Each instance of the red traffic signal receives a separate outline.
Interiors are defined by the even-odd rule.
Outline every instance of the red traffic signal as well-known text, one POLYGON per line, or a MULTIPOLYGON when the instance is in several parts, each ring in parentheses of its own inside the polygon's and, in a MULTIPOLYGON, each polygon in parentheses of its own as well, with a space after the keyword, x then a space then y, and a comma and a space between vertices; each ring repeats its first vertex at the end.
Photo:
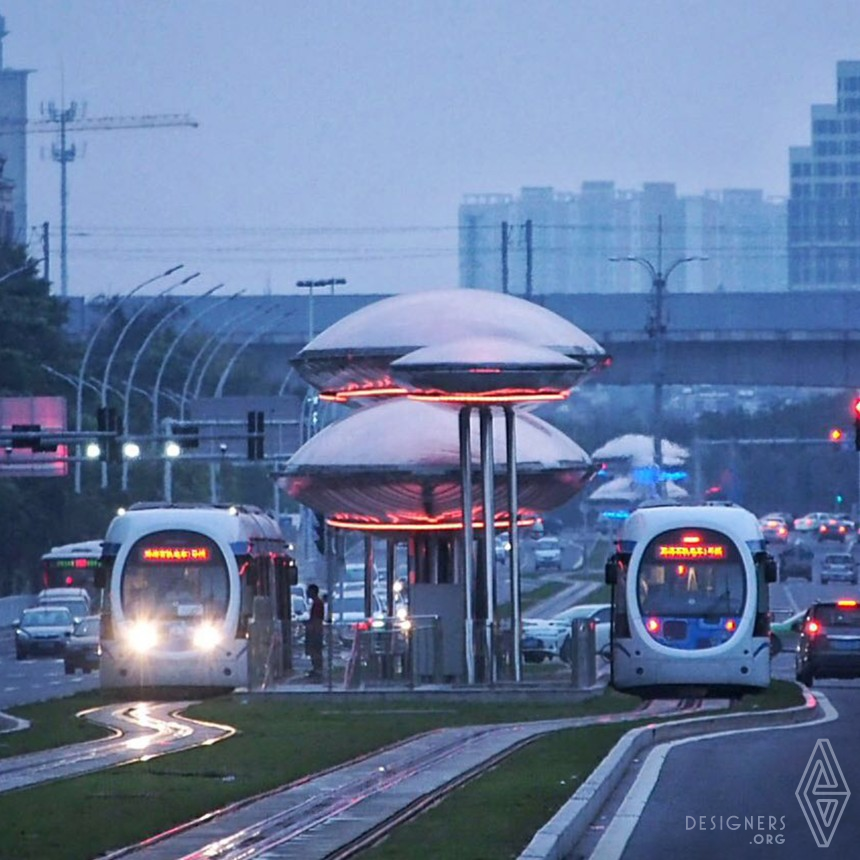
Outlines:
POLYGON ((856 397, 853 402, 853 409, 855 428, 855 450, 860 452, 860 397, 856 397))

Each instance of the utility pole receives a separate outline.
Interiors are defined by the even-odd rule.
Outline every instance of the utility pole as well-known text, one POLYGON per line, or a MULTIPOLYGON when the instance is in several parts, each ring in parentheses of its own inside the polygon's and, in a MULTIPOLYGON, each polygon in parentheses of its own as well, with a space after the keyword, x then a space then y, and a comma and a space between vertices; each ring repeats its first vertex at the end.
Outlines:
POLYGON ((49 235, 49 224, 46 220, 42 225, 42 232, 41 236, 42 248, 42 256, 44 263, 44 269, 43 267, 45 281, 50 282, 50 258, 49 235))
MULTIPOLYGON (((81 132, 180 126, 197 127, 198 123, 187 115, 176 114, 106 117, 87 119, 80 115, 77 102, 73 102, 67 107, 58 107, 51 101, 43 111, 44 120, 23 122, 23 133, 58 133, 58 140, 52 145, 51 156, 60 166, 60 293, 63 298, 68 297, 68 223, 67 219, 68 199, 67 165, 75 159, 77 153, 75 145, 67 143, 67 134, 74 131, 81 132)), ((0 133, 21 133, 21 123, 4 122, 0 133)))
POLYGON ((527 219, 525 223, 526 255, 526 273, 525 296, 527 300, 531 301, 533 296, 533 285, 532 281, 533 271, 533 227, 531 219, 527 219))
POLYGON ((651 307, 647 324, 645 329, 652 341, 654 351, 653 358, 653 388, 654 392, 653 413, 653 440, 654 462, 657 473, 656 485, 658 496, 664 497, 665 484, 662 478, 663 468, 662 445, 662 422, 663 388, 665 376, 664 363, 664 344, 667 327, 664 311, 665 294, 667 281, 672 272, 682 264, 694 261, 706 261, 708 257, 696 256, 689 256, 676 259, 664 273, 662 258, 662 214, 658 218, 658 250, 656 267, 649 259, 637 256, 617 257, 608 258, 613 262, 627 261, 636 263, 644 267, 651 277, 651 307))
POLYGON ((509 226, 507 221, 503 221, 501 225, 501 253, 502 275, 502 290, 503 294, 509 294, 509 277, 508 258, 509 236, 509 226))

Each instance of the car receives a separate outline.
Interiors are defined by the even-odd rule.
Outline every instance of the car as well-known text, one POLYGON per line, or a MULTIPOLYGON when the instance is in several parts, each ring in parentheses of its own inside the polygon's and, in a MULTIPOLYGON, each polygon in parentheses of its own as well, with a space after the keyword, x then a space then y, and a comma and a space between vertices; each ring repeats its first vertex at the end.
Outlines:
MULTIPOLYGON (((365 579, 365 564, 362 562, 346 562, 342 577, 342 581, 345 586, 363 586, 365 579)), ((371 570, 371 580, 374 587, 378 587, 381 581, 378 570, 374 564, 371 570)))
POLYGON ((846 582, 857 585, 858 579, 857 569, 851 554, 847 553, 828 553, 823 558, 820 570, 821 583, 826 584, 833 581, 846 582))
POLYGON ((99 667, 100 657, 100 616, 92 615, 84 618, 76 623, 71 635, 66 644, 64 655, 64 668, 65 674, 74 674, 79 668, 84 674, 88 674, 99 667))
POLYGON ((38 606, 24 610, 20 618, 14 622, 14 629, 16 659, 21 660, 38 655, 63 656, 67 642, 71 636, 74 628, 74 620, 69 609, 64 606, 38 606))
POLYGON ((89 594, 84 588, 60 587, 41 590, 37 597, 37 605, 54 606, 66 606, 70 611, 74 619, 78 621, 91 614, 92 610, 89 594))
POLYGON ((800 532, 816 532, 820 524, 829 518, 829 514, 822 512, 810 512, 794 520, 794 530, 800 532))
POLYGON ((764 514, 761 518, 762 520, 774 518, 775 519, 781 519, 787 526, 789 530, 793 530, 795 519, 794 515, 786 511, 773 511, 764 514))
POLYGON ((562 550, 559 538, 549 536, 540 538, 535 542, 533 550, 536 570, 543 568, 553 568, 557 570, 561 570, 562 564, 562 550))
POLYGON ((835 516, 829 516, 818 524, 817 537, 818 541, 830 540, 842 542, 846 541, 850 535, 849 523, 835 516))
POLYGON ((772 621, 770 626, 771 634, 771 652, 774 656, 782 651, 795 649, 807 610, 805 609, 778 621, 772 621))
MULTIPOLYGON (((352 588, 342 591, 336 590, 330 598, 330 618, 336 634, 343 645, 351 645, 355 637, 355 625, 368 619, 365 609, 364 590, 352 588)), ((385 607, 377 593, 371 593, 371 616, 377 618, 385 618, 385 607)))
POLYGON ((495 538, 495 548, 494 552, 496 561, 500 563, 504 563, 508 560, 511 547, 510 536, 508 532, 499 533, 495 538))
POLYGON ((787 542, 789 535, 789 529, 786 521, 779 517, 773 515, 769 515, 760 519, 759 522, 765 542, 782 543, 787 542))
POLYGON ((577 620, 585 619, 593 622, 595 631, 595 652, 608 657, 610 637, 611 605, 607 604, 580 604, 560 613, 551 619, 523 619, 521 649, 525 662, 539 663, 546 659, 557 658, 569 663, 571 656, 571 639, 573 623, 577 620))
POLYGON ((817 678, 851 678, 860 677, 860 603, 854 599, 840 599, 829 601, 818 601, 807 609, 800 634, 795 657, 795 669, 796 679, 810 688, 817 678))
POLYGON ((778 577, 781 582, 793 578, 803 578, 810 582, 813 578, 814 551, 799 541, 788 546, 779 556, 777 560, 778 577))

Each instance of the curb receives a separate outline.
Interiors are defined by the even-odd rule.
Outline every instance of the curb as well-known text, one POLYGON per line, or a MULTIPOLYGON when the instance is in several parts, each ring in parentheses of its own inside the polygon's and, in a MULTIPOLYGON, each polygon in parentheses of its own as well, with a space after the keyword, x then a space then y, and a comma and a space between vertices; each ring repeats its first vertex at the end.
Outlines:
POLYGON ((564 860, 584 836, 588 828, 619 783, 635 757, 647 748, 666 741, 706 734, 716 731, 758 728, 763 726, 800 724, 813 720, 819 715, 821 708, 816 698, 805 689, 805 704, 793 708, 762 712, 747 712, 689 719, 645 726, 631 730, 623 736, 578 790, 535 835, 517 860, 564 860))

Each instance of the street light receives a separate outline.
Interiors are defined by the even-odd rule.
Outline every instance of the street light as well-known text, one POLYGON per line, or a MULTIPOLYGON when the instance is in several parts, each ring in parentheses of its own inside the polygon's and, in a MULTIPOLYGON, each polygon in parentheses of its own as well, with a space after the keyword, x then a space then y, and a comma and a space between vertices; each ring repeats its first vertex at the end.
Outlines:
POLYGON ((236 332, 246 323, 252 322, 256 324, 257 316, 266 315, 270 312, 270 306, 265 302, 257 305, 240 318, 231 320, 227 331, 223 333, 223 329, 219 329, 201 350, 200 356, 211 342, 216 339, 215 346, 204 361, 198 375, 194 393, 195 400, 201 396, 202 385, 209 367, 222 346, 229 341, 236 332))
POLYGON ((642 266, 650 274, 652 287, 651 300, 651 310, 646 330, 654 345, 654 396, 653 419, 653 443, 655 467, 657 472, 656 486, 658 496, 664 497, 662 442, 662 415, 664 372, 664 340, 667 328, 664 313, 664 301, 667 282, 671 274, 681 265, 690 262, 708 260, 703 256, 686 256, 674 260, 664 272, 662 258, 662 216, 658 216, 658 254, 656 267, 650 260, 640 256, 610 257, 611 262, 633 262, 642 266))
POLYGON ((191 317, 177 335, 165 352, 157 374, 153 390, 152 409, 152 436, 158 436, 158 423, 159 413, 158 406, 161 382, 170 358, 181 340, 199 320, 203 316, 242 295, 245 290, 241 290, 231 295, 224 297, 202 309, 191 317))
MULTIPOLYGON (((125 337, 139 317, 153 304, 177 288, 186 284, 198 276, 198 272, 185 277, 180 281, 169 286, 156 295, 151 297, 140 306, 129 318, 119 333, 106 363, 102 379, 101 404, 103 408, 107 408, 107 398, 108 382, 114 360, 125 337)), ((107 463, 102 463, 101 486, 104 490, 107 486, 107 463)))
MULTIPOLYGON (((139 347, 133 359, 132 364, 127 376, 124 401, 123 425, 124 433, 128 434, 130 427, 130 400, 134 376, 140 359, 159 328, 191 303, 199 299, 207 297, 222 287, 224 284, 219 284, 198 295, 189 297, 177 304, 164 314, 150 330, 139 347)), ((122 489, 127 490, 128 472, 128 465, 124 460, 122 474, 122 489)))
POLYGON ((328 286, 331 288, 331 294, 334 295, 334 289, 336 285, 344 285, 347 281, 343 278, 328 278, 330 279, 312 280, 301 280, 296 282, 296 287, 305 288, 309 289, 308 324, 308 343, 314 338, 313 288, 328 286))
POLYGON ((241 353, 252 343, 261 336, 267 333, 273 328, 285 317, 289 315, 289 310, 277 315, 271 320, 269 324, 254 332, 236 349, 227 364, 219 379, 214 392, 214 397, 218 398, 222 397, 226 380, 241 353))
MULTIPOLYGON (((168 276, 183 268, 184 264, 179 264, 163 272, 140 283, 123 296, 104 314, 90 337, 84 352, 79 370, 76 397, 76 433, 80 434, 82 430, 82 408, 84 381, 86 368, 97 337, 109 320, 121 307, 127 300, 149 284, 168 276)), ((75 466, 75 490, 76 494, 81 494, 81 464, 78 456, 75 466)))

